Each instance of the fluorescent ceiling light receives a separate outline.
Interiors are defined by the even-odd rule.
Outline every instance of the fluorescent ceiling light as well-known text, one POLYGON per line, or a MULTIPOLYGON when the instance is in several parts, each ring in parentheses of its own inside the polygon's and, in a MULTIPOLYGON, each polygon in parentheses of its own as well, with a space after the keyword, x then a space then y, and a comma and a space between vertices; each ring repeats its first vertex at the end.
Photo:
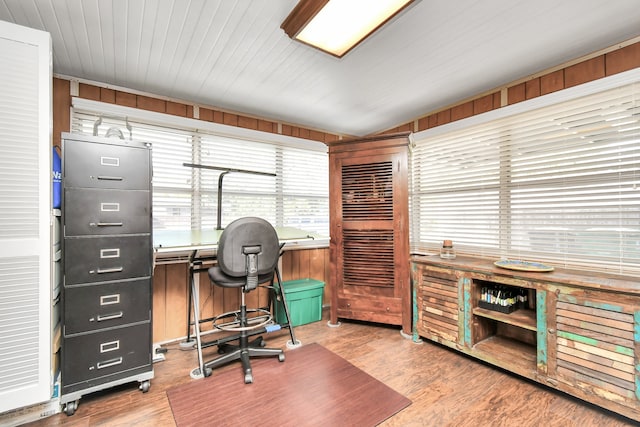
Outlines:
POLYGON ((415 0, 301 0, 296 6, 283 23, 281 27, 291 38, 312 46, 338 57, 342 57, 354 47, 415 0))

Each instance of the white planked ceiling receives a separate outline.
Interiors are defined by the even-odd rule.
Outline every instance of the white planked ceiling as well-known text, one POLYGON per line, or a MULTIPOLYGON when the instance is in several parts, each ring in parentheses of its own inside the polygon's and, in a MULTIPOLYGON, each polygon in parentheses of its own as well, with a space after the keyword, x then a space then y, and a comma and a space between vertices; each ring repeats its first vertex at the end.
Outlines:
POLYGON ((206 105, 341 134, 361 136, 397 126, 439 108, 565 62, 640 36, 640 0, 420 0, 343 58, 335 58, 290 40, 279 27, 298 0, 0 0, 0 19, 43 30, 52 34, 54 73, 206 105))

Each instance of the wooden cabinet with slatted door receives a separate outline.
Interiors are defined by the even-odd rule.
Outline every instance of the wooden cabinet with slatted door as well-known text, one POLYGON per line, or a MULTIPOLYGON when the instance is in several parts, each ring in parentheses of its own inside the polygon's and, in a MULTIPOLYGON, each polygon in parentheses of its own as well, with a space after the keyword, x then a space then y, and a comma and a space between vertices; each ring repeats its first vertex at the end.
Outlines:
POLYGON ((337 141, 329 144, 330 174, 330 219, 331 241, 330 247, 331 269, 329 288, 331 299, 331 315, 330 322, 336 324, 339 318, 354 319, 402 326, 403 331, 408 334, 411 330, 411 293, 409 275, 408 216, 408 132, 371 138, 337 141))

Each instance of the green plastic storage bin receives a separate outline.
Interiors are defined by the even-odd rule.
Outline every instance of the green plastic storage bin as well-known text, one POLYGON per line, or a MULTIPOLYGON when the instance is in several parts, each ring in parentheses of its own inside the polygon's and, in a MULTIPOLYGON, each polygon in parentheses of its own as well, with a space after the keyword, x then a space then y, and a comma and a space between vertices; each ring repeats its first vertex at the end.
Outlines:
MULTIPOLYGON (((286 281, 282 282, 285 297, 288 305, 292 326, 298 326, 322 320, 322 306, 323 300, 324 282, 313 279, 300 279, 298 280, 286 281)), ((275 305, 275 313, 276 321, 280 324, 286 324, 286 315, 281 301, 277 301, 275 305)))

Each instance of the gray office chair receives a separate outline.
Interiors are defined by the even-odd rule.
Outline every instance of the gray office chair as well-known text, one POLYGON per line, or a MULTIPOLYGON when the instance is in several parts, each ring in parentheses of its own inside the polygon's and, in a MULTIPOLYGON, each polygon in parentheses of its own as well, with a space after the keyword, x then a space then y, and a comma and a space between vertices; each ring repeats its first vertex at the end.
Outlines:
MULTIPOLYGON (((272 315, 268 308, 247 309, 245 302, 245 294, 257 288, 259 284, 270 282, 270 296, 278 290, 273 286, 275 275, 281 288, 281 279, 277 266, 281 251, 281 246, 275 229, 266 220, 255 217, 244 217, 234 221, 225 228, 218 243, 217 258, 217 265, 207 270, 213 285, 225 288, 241 288, 241 305, 239 310, 224 313, 212 319, 215 328, 226 331, 240 332, 203 345, 197 326, 196 334, 199 356, 200 372, 205 376, 209 376, 214 368, 239 359, 242 363, 245 383, 253 383, 253 377, 249 357, 260 356, 277 356, 280 362, 284 361, 285 357, 283 349, 264 348, 264 342, 261 336, 250 342, 249 337, 280 329, 280 325, 274 324, 272 315), (217 344, 220 356, 207 362, 202 361, 202 347, 217 344), (229 344, 237 340, 237 345, 229 344)), ((290 320, 288 307, 284 298, 284 293, 280 292, 277 296, 281 301, 284 307, 291 336, 292 342, 296 343, 290 320)), ((274 299, 270 298, 270 307, 274 299)))

